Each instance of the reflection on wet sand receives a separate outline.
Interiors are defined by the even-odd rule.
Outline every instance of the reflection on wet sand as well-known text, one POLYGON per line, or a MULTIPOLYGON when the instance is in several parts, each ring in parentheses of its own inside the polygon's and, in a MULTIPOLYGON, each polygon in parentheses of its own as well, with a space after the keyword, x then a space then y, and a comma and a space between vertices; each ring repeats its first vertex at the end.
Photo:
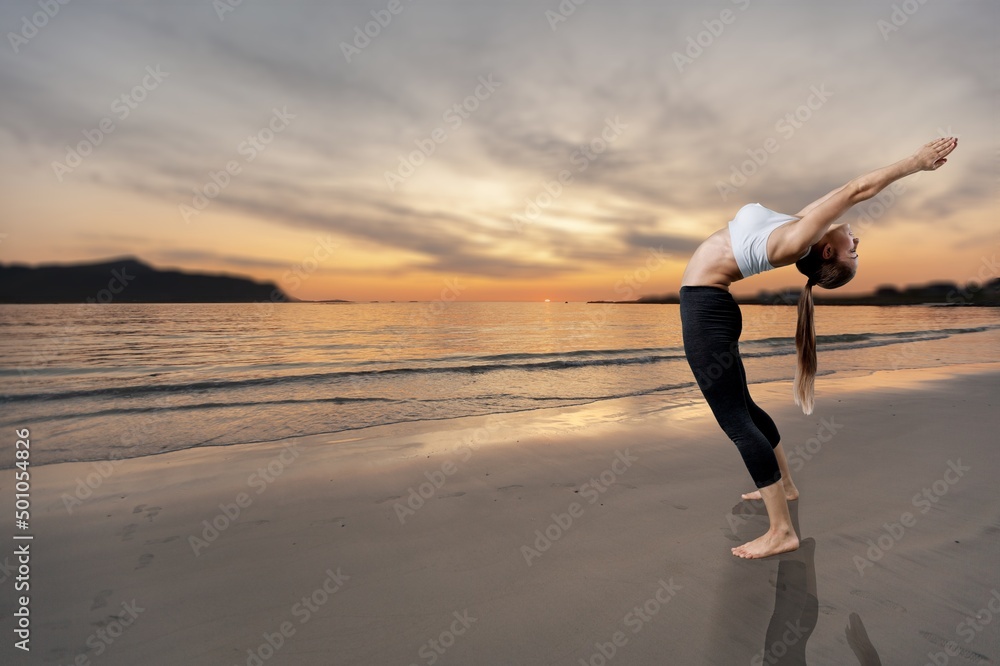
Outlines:
MULTIPOLYGON (((806 644, 817 624, 819 607, 814 563, 816 542, 812 537, 803 539, 798 550, 782 555, 778 567, 774 610, 767 628, 763 652, 755 663, 762 664, 788 666, 806 663, 806 644)), ((791 509, 797 533, 797 509, 791 509)))
MULTIPOLYGON (((819 604, 815 566, 816 542, 813 537, 803 537, 798 550, 777 556, 778 563, 775 582, 775 603, 764 634, 763 645, 750 660, 752 666, 799 666, 807 664, 807 642, 817 626, 819 615, 819 604)), ((882 662, 866 631, 860 615, 852 612, 846 627, 847 641, 859 666, 880 666, 882 662)), ((733 594, 721 605, 749 610, 752 606, 745 597, 745 590, 769 572, 774 567, 760 567, 764 561, 747 561, 758 570, 743 569, 743 562, 733 562, 741 569, 734 572, 734 583, 727 587, 733 594)), ((767 518, 762 502, 741 502, 733 507, 732 513, 741 519, 735 524, 746 525, 746 534, 734 534, 729 538, 742 542, 752 537, 752 532, 760 528, 759 519, 748 522, 747 517, 767 518)), ((802 536, 799 520, 800 500, 788 504, 795 531, 802 536)), ((753 618, 741 617, 739 621, 753 623, 753 618)), ((841 663, 854 663, 846 655, 841 663)))
POLYGON ((845 630, 848 642, 851 648, 859 662, 860 666, 881 666, 881 660, 870 640, 860 617, 857 613, 852 612, 849 617, 849 623, 845 630))

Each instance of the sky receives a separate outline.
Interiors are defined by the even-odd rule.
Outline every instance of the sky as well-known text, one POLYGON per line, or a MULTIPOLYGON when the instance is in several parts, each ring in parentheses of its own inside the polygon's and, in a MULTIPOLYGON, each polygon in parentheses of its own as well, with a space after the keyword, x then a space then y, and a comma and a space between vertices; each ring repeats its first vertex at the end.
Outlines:
MULTIPOLYGON (((365 300, 563 301, 620 300, 676 292, 689 256, 703 239, 728 223, 743 204, 756 202, 789 215, 857 176, 904 158, 937 136, 959 136, 959 147, 940 170, 911 176, 842 217, 861 239, 859 274, 838 293, 865 293, 879 286, 997 278, 1000 86, 1000 4, 994 0, 802 1, 731 0, 670 2, 597 0, 298 2, 251 0, 136 2, 4 0, 0 16, 0 263, 69 263, 135 256, 157 267, 241 275, 274 282, 295 298, 365 300)), ((805 284, 791 265, 734 283, 736 295, 805 284)))

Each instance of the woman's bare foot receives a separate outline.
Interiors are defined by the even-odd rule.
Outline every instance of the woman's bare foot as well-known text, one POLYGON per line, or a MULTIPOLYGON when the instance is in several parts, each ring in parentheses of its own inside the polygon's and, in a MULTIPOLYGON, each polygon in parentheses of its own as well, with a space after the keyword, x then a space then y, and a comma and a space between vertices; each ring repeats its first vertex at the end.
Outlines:
POLYGON ((769 530, 766 534, 752 541, 731 549, 734 555, 746 559, 758 559, 799 549, 799 540, 794 531, 779 531, 769 530))
MULTIPOLYGON (((793 482, 786 484, 782 480, 782 484, 785 491, 785 496, 787 501, 796 500, 799 498, 799 492, 793 482)), ((742 494, 741 497, 744 500, 758 500, 763 499, 759 490, 756 490, 751 492, 742 494)))

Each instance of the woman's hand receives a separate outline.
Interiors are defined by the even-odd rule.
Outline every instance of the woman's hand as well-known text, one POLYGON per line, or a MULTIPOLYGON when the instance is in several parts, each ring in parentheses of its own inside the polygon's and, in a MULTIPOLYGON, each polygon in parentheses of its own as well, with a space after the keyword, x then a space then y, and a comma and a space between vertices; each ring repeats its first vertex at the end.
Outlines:
POLYGON ((917 151, 914 156, 921 171, 934 171, 947 162, 946 156, 952 152, 957 145, 957 137, 949 137, 934 140, 926 144, 917 151))

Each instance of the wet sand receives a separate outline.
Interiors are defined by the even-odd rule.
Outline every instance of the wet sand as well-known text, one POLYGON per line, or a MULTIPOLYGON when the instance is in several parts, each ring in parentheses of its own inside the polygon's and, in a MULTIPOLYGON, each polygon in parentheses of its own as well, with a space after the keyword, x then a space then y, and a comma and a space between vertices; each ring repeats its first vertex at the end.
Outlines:
MULTIPOLYGON (((729 549, 767 529, 762 504, 740 502, 739 494, 754 488, 740 458, 703 403, 685 407, 662 396, 620 399, 576 407, 396 425, 257 445, 203 448, 107 464, 67 463, 34 468, 32 480, 31 653, 13 650, 13 547, 6 548, 2 593, 3 663, 60 664, 793 664, 980 664, 1000 662, 1000 454, 1000 363, 817 378, 817 410, 807 417, 793 404, 788 382, 751 385, 752 395, 777 421, 802 498, 791 505, 803 546, 796 552, 753 562, 735 558, 729 549)), ((3 497, 13 496, 11 469, 0 473, 3 497)))

